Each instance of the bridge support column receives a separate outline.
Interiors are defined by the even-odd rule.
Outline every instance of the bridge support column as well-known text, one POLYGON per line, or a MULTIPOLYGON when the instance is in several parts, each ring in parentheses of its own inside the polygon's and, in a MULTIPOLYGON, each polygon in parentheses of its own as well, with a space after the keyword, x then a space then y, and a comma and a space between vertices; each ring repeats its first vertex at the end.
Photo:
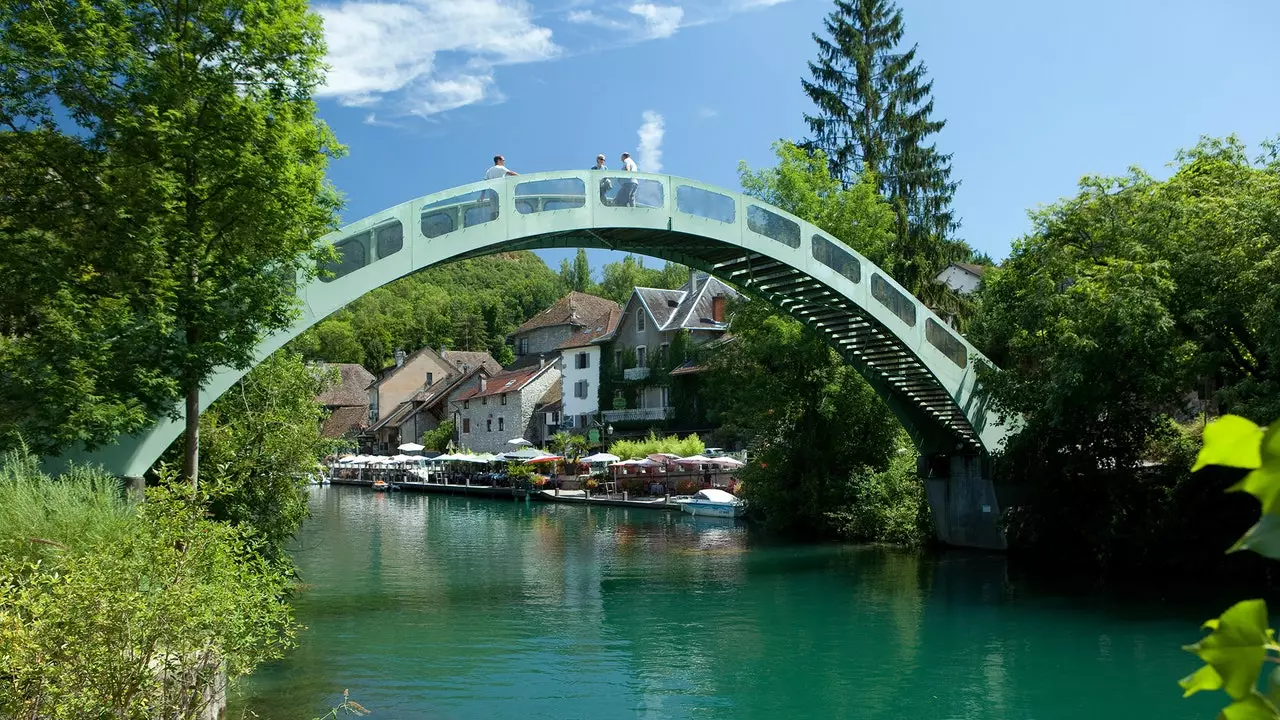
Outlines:
POLYGON ((993 483, 988 470, 989 465, 982 456, 954 454, 922 457, 920 469, 938 540, 946 545, 991 550, 1003 550, 1007 547, 1003 531, 999 526, 999 507, 993 483))

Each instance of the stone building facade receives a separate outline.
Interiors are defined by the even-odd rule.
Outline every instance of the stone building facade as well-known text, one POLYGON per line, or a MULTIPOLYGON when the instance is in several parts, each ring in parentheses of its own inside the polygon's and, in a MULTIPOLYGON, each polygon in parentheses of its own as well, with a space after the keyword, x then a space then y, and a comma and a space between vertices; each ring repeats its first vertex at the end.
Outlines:
POLYGON ((527 436, 540 434, 534 422, 535 411, 547 392, 560 381, 560 373, 555 362, 532 367, 502 372, 489 377, 481 377, 475 388, 458 394, 450 403, 454 411, 456 444, 473 452, 498 453, 513 449, 508 440, 524 438, 537 444, 544 438, 527 436))

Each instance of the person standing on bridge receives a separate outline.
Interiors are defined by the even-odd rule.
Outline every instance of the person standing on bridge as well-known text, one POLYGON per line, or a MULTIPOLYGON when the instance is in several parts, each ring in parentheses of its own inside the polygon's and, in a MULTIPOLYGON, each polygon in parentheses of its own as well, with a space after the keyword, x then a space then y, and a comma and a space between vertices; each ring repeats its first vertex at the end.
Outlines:
MULTIPOLYGON (((489 180, 503 178, 509 176, 519 175, 505 166, 505 158, 501 155, 495 155, 493 159, 494 165, 485 172, 485 179, 489 180)), ((488 202, 492 209, 491 218, 496 220, 499 214, 498 209, 499 199, 495 191, 491 190, 482 191, 483 196, 488 202)))
POLYGON ((509 169, 505 165, 505 158, 501 155, 495 155, 493 159, 494 165, 486 171, 485 176, 486 180, 498 179, 503 177, 519 175, 518 173, 509 169))
MULTIPOLYGON (((631 207, 635 207, 635 198, 638 188, 638 181, 628 178, 623 181, 615 200, 615 205, 631 207)), ((631 158, 629 152, 623 152, 621 155, 622 169, 627 172, 638 172, 637 164, 631 158)))
MULTIPOLYGON (((611 178, 601 178, 599 185, 599 194, 601 205, 608 206, 610 203, 606 196, 607 191, 612 188, 611 178)), ((606 159, 604 154, 597 154, 595 165, 588 169, 600 171, 607 170, 606 159)))

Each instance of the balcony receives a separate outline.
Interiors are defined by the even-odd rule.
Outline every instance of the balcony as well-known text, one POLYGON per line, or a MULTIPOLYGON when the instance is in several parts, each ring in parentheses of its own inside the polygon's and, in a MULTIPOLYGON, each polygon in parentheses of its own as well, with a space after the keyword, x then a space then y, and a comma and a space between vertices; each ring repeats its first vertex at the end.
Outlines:
POLYGON ((628 381, 649 379, 650 373, 650 368, 646 366, 642 367, 636 367, 624 369, 623 374, 623 378, 628 381))
POLYGON ((655 408, 645 408, 614 410, 607 410, 602 413, 604 422, 652 421, 669 419, 672 414, 672 407, 659 407, 655 408))

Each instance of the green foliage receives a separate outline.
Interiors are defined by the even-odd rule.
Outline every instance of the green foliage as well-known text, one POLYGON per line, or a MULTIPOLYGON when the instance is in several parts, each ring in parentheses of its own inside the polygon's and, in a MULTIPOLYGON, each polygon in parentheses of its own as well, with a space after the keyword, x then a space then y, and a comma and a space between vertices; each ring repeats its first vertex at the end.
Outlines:
POLYGON ((340 442, 324 438, 319 431, 325 412, 314 400, 327 384, 338 380, 336 372, 324 376, 296 355, 283 349, 269 356, 211 406, 200 418, 202 438, 201 472, 209 497, 212 516, 252 532, 264 541, 262 547, 275 558, 283 558, 283 544, 295 532, 307 515, 306 485, 316 473, 322 457, 340 449, 340 442))
POLYGON ((0 418, 0 436, 16 425, 45 452, 79 441, 94 446, 147 426, 184 394, 191 394, 218 365, 247 366, 259 337, 290 324, 296 312, 295 277, 307 277, 316 266, 313 242, 333 226, 339 197, 324 181, 326 163, 342 150, 324 123, 316 119, 312 92, 322 81, 325 50, 320 17, 302 0, 263 3, 241 0, 194 3, 98 0, 80 3, 10 3, 0 27, 0 233, 0 418))
POLYGON ((909 438, 902 432, 896 441, 897 449, 886 468, 880 470, 856 469, 848 479, 849 497, 831 516, 840 537, 854 540, 886 542, 906 546, 922 546, 931 535, 932 529, 923 484, 918 474, 917 463, 918 455, 911 447, 909 438))
POLYGON ((24 448, 4 453, 0 458, 0 548, 15 559, 37 561, 58 554, 64 550, 81 551, 89 547, 118 542, 132 529, 134 510, 124 498, 117 478, 99 470, 75 466, 55 479, 40 472, 38 459, 24 448))
POLYGON ((440 423, 436 428, 423 433, 421 443, 428 450, 446 451, 449 443, 453 440, 455 432, 455 425, 454 420, 450 419, 440 423))
POLYGON ((744 483, 743 493, 768 526, 781 532, 822 537, 839 537, 843 534, 879 538, 889 535, 878 526, 894 509, 857 509, 856 502, 891 496, 899 503, 901 492, 884 490, 887 477, 880 477, 881 489, 872 487, 878 473, 887 471, 901 427, 871 387, 814 332, 798 322, 777 314, 761 301, 745 301, 733 305, 730 331, 735 338, 710 359, 707 397, 716 399, 715 414, 726 432, 753 439, 752 462, 738 474, 744 483))
POLYGON ((1001 474, 1028 485, 1028 500, 1009 525, 1010 545, 1025 551, 1116 567, 1121 555, 1145 569, 1188 559, 1178 554, 1205 543, 1222 522, 1190 522, 1188 513, 1210 513, 1225 522, 1234 512, 1230 502, 1208 491, 1211 478, 1190 475, 1189 456, 1152 458, 1170 437, 1170 417, 1194 416, 1207 406, 1257 419, 1280 415, 1280 293, 1274 280, 1280 267, 1280 173, 1271 165, 1250 162, 1237 140, 1207 140, 1179 155, 1172 177, 1160 182, 1136 170, 1121 178, 1084 178, 1079 194, 1033 214, 1034 232, 1017 242, 1003 266, 986 274, 980 311, 968 335, 1003 372, 980 372, 996 410, 1026 423, 1002 459, 1001 474))
POLYGON ((873 176, 867 174, 854 176, 847 186, 828 174, 826 156, 820 151, 808 152, 789 142, 779 141, 772 146, 779 163, 773 167, 753 172, 744 160, 738 164, 739 181, 745 193, 763 200, 812 223, 877 264, 884 264, 893 242, 894 217, 892 209, 877 192, 873 176))
POLYGON ((903 286, 935 308, 956 297, 932 279, 950 261, 967 259, 971 252, 965 243, 950 239, 959 224, 950 206, 958 183, 951 179, 951 155, 940 153, 931 139, 945 127, 945 121, 933 119, 932 84, 923 63, 916 56, 916 48, 899 48, 905 29, 902 12, 892 0, 836 0, 834 9, 825 19, 823 35, 813 35, 818 47, 818 61, 809 63, 810 79, 802 81, 803 88, 816 107, 816 114, 804 116, 813 136, 809 146, 824 152, 832 176, 848 187, 867 175, 874 176, 880 195, 888 200, 895 214, 895 240, 880 264, 903 286))
POLYGON ((591 292, 597 295, 614 301, 625 306, 635 287, 649 287, 665 289, 677 289, 689 281, 689 268, 666 261, 661 270, 644 266, 643 259, 629 253, 622 261, 606 264, 602 270, 602 283, 591 292))
POLYGON ((579 248, 572 263, 567 259, 562 262, 559 276, 565 292, 574 291, 584 293, 591 292, 594 287, 589 264, 585 249, 579 248))
POLYGON ((552 436, 549 441, 550 448, 554 453, 562 455, 567 461, 574 462, 585 453, 589 442, 584 436, 570 433, 566 431, 559 431, 552 436))
MULTIPOLYGON (((1275 640, 1275 631, 1269 627, 1265 600, 1240 601, 1217 618, 1207 621, 1203 627, 1211 633, 1195 644, 1183 647, 1207 664, 1180 681, 1185 697, 1203 690, 1223 690, 1234 700, 1219 716, 1230 719, 1273 720, 1280 717, 1280 687, 1270 680, 1267 695, 1259 694, 1257 687, 1260 672, 1267 661, 1280 662, 1280 647, 1275 640)), ((1228 415, 1216 420, 1204 429, 1205 443, 1196 460, 1195 471, 1213 465, 1250 471, 1243 479, 1228 491, 1243 491, 1257 498, 1262 506, 1262 518, 1228 552, 1250 549, 1272 559, 1280 559, 1280 542, 1276 541, 1275 522, 1280 513, 1280 425, 1264 429, 1241 417, 1228 415)))
POLYGON ((433 267, 374 290, 324 320, 294 340, 290 346, 308 360, 335 362, 356 362, 375 372, 391 364, 395 349, 413 350, 426 346, 468 351, 487 351, 499 362, 509 362, 513 356, 505 337, 528 318, 554 303, 563 294, 559 278, 535 255, 525 250, 433 267))
POLYGON ((197 718, 204 708, 203 690, 215 683, 220 665, 233 682, 264 661, 279 657, 292 641, 294 626, 286 596, 290 584, 286 575, 260 558, 253 540, 234 527, 207 518, 207 500, 167 480, 139 508, 127 532, 113 539, 66 549, 45 562, 31 562, 6 549, 0 556, 0 685, 0 714, 7 717, 74 718, 197 718))
POLYGON ((640 440, 617 440, 610 447, 609 452, 623 459, 641 459, 656 453, 669 453, 684 457, 698 455, 705 451, 705 445, 696 433, 680 438, 675 435, 660 437, 651 430, 648 436, 640 440))

